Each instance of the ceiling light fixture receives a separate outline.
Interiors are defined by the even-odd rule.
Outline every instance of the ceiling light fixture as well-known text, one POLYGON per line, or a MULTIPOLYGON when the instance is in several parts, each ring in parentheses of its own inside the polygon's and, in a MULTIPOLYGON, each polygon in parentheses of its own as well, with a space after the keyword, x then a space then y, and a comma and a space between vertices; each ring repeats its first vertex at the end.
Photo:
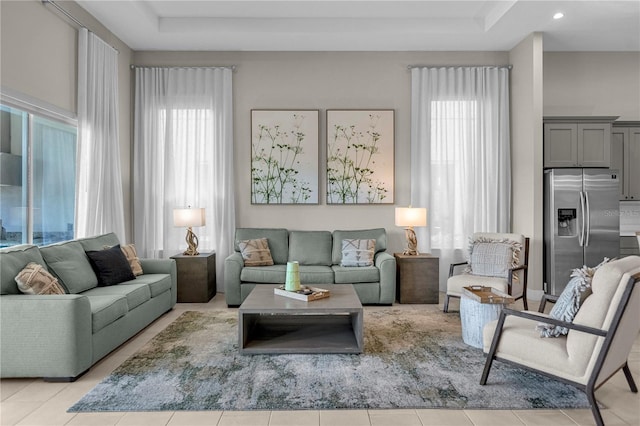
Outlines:
POLYGON ((557 20, 563 18, 564 16, 565 15, 561 12, 558 12, 553 15, 553 19, 557 20))

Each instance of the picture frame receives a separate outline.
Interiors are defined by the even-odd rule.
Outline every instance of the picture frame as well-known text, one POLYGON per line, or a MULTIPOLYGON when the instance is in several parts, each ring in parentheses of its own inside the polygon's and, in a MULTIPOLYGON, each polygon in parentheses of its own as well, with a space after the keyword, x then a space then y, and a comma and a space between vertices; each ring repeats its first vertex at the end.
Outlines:
POLYGON ((326 204, 394 204, 394 189, 395 111, 391 109, 381 109, 379 110, 326 110, 326 148, 327 152, 326 173, 326 204))
POLYGON ((319 110, 302 109, 280 110, 253 109, 251 113, 251 204, 319 204, 319 110))

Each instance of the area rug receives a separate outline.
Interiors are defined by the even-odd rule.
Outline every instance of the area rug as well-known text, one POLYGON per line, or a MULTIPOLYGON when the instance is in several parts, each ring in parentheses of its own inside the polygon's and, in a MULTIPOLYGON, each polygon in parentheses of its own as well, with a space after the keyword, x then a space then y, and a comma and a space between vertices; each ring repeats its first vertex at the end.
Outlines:
POLYGON ((474 409, 588 408, 588 402, 583 393, 573 387, 531 372, 495 362, 486 386, 478 385, 485 360, 482 351, 462 343, 459 314, 407 309, 391 309, 365 309, 364 353, 359 355, 240 355, 238 351, 237 311, 185 312, 68 410, 72 412, 96 411, 205 410, 265 410, 430 408, 474 409))

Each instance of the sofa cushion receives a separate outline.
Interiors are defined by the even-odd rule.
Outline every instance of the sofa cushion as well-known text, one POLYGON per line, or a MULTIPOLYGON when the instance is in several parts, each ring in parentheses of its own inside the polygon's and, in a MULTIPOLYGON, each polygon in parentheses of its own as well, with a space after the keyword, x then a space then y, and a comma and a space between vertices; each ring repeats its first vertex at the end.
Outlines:
POLYGON ((65 294, 64 288, 59 284, 57 279, 47 271, 44 266, 34 262, 31 262, 14 278, 21 292, 25 294, 38 295, 65 294))
POLYGON ((146 274, 138 276, 134 281, 125 282, 120 285, 127 285, 131 283, 146 284, 150 289, 151 298, 157 297, 159 295, 167 291, 170 291, 172 286, 171 275, 167 274, 146 274))
POLYGON ((378 268, 374 266, 368 267, 346 267, 335 265, 333 265, 332 268, 334 272, 335 279, 335 283, 339 284, 356 283, 376 283, 380 281, 380 272, 378 268))
POLYGON ((331 266, 332 262, 331 257, 332 242, 331 233, 327 231, 291 231, 289 234, 289 250, 288 261, 297 261, 302 265, 318 265, 331 266))
POLYGON ((286 264, 288 260, 289 248, 288 229, 262 228, 237 228, 235 235, 235 251, 241 251, 238 245, 238 241, 262 238, 267 238, 272 258, 275 264, 286 264))
POLYGON ((92 316, 92 330, 93 334, 124 316, 127 314, 128 310, 127 300, 125 296, 115 294, 117 295, 93 295, 87 296, 90 304, 92 316))
POLYGON ((135 278, 130 265, 119 244, 107 249, 94 251, 87 251, 86 254, 97 276, 98 282, 98 286, 110 286, 134 279, 135 278))
POLYGON ((316 265, 302 265, 299 267, 300 279, 301 284, 329 284, 334 283, 334 275, 333 271, 330 266, 316 265))
POLYGON ((281 284, 285 283, 286 271, 286 265, 272 265, 274 266, 250 267, 246 267, 242 268, 240 276, 241 282, 264 283, 281 284))
POLYGON ((272 266, 274 263, 270 252, 267 238, 258 238, 260 239, 243 240, 238 242, 239 247, 244 261, 244 266, 272 266))
POLYGON ((105 234, 84 238, 80 238, 76 240, 80 243, 85 251, 93 251, 102 250, 106 247, 111 247, 120 244, 118 238, 115 233, 109 233, 105 234))
POLYGON ((145 284, 130 282, 131 283, 126 283, 104 287, 99 287, 91 289, 81 294, 89 297, 96 296, 104 296, 108 295, 121 296, 125 296, 128 310, 131 311, 151 299, 151 292, 149 286, 145 284))
POLYGON ((332 256, 332 264, 339 265, 342 259, 342 240, 347 239, 375 239, 376 241, 375 252, 378 253, 387 249, 387 243, 386 230, 383 228, 373 228, 375 229, 353 230, 335 230, 333 233, 332 256))
POLYGON ((38 247, 33 245, 20 245, 6 248, 0 249, 0 294, 21 294, 16 282, 15 278, 26 265, 32 262, 42 265, 48 270, 45 262, 38 247))
POLYGON ((344 239, 342 242, 342 258, 340 266, 351 267, 362 267, 373 266, 373 262, 375 250, 375 239, 344 239))
POLYGON ((70 241, 41 247, 40 251, 49 268, 60 281, 70 294, 77 294, 97 286, 98 282, 97 278, 81 244, 77 241, 70 241))

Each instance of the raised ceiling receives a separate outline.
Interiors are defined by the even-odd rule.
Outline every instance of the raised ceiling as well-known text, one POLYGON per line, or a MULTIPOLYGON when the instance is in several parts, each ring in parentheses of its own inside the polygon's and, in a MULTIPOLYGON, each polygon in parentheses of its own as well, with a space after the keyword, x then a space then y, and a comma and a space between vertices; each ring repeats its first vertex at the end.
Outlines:
POLYGON ((533 31, 544 33, 544 51, 640 51, 640 0, 620 1, 443 1, 405 0, 391 1, 288 0, 282 1, 260 0, 205 0, 201 1, 147 0, 115 1, 111 0, 76 0, 79 4, 134 50, 293 51, 508 51, 533 31), (553 20, 555 12, 564 12, 564 19, 553 20))

